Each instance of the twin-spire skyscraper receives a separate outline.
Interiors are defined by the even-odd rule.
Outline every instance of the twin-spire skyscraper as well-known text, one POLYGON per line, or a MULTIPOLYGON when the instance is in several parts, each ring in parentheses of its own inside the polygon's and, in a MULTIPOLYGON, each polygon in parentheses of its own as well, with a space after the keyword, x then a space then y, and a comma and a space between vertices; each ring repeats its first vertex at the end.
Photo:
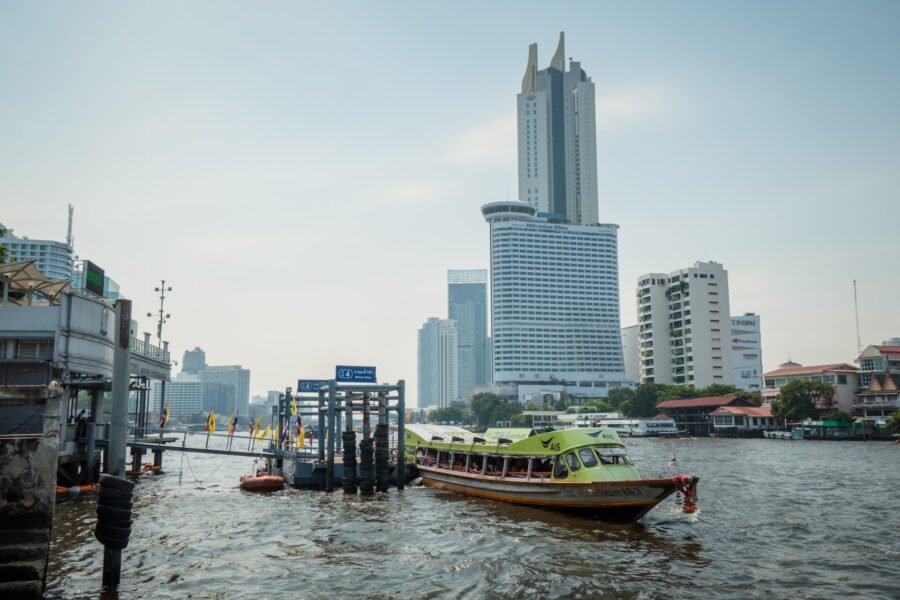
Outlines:
POLYGON ((547 68, 538 70, 537 44, 530 44, 527 65, 520 92, 517 96, 518 120, 518 167, 519 199, 532 205, 538 213, 548 213, 573 224, 590 225, 598 223, 598 203, 595 100, 594 85, 578 62, 570 60, 569 71, 565 69, 564 35, 561 31, 557 48, 547 68))

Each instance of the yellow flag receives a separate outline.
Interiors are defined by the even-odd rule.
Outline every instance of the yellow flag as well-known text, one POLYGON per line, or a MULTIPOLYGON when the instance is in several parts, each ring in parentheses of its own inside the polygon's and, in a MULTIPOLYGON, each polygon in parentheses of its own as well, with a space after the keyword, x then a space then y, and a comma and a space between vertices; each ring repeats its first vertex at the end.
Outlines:
POLYGON ((254 429, 252 435, 252 436, 257 437, 259 433, 260 429, 261 421, 261 415, 258 415, 256 420, 254 429))
POLYGON ((296 416, 298 413, 298 411, 295 397, 292 397, 291 402, 291 412, 292 416, 296 416))
POLYGON ((263 440, 270 435, 270 429, 271 431, 270 425, 267 424, 265 429, 261 432, 257 439, 259 440, 257 441, 261 441, 263 440))
POLYGON ((304 448, 305 444, 305 426, 301 425, 300 435, 297 439, 297 444, 300 449, 304 448))
POLYGON ((210 434, 215 432, 216 423, 215 418, 215 414, 213 409, 211 409, 209 415, 207 425, 207 429, 210 434))
POLYGON ((227 424, 227 432, 229 436, 232 436, 234 432, 234 415, 233 410, 229 416, 227 424))

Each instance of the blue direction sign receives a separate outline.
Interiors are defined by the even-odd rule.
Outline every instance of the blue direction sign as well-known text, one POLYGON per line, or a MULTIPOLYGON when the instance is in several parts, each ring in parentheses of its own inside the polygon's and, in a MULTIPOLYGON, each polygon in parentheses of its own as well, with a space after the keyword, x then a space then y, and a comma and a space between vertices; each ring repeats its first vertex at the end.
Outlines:
POLYGON ((344 366, 340 365, 336 367, 336 381, 340 382, 363 383, 376 383, 376 367, 362 366, 344 366))
POLYGON ((316 380, 298 379, 298 384, 297 389, 298 393, 318 393, 322 386, 327 386, 329 382, 328 380, 316 380))

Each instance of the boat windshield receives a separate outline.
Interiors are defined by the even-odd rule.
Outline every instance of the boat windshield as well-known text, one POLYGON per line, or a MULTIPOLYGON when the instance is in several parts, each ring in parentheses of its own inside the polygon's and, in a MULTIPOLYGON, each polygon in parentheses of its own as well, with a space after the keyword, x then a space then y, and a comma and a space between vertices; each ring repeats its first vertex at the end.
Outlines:
POLYGON ((626 451, 622 448, 596 448, 596 451, 602 465, 633 464, 628 457, 626 451))
POLYGON ((588 448, 583 448, 579 450, 579 456, 582 462, 586 468, 595 467, 598 463, 597 459, 592 451, 588 448))

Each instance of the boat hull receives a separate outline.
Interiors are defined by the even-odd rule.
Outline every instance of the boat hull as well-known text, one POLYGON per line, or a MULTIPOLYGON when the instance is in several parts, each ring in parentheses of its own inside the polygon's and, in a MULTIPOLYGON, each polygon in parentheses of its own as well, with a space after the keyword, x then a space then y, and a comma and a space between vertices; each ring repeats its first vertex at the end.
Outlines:
POLYGON ((471 496, 574 513, 612 522, 635 522, 676 490, 672 479, 660 479, 610 482, 572 483, 543 480, 483 477, 461 472, 455 472, 420 465, 418 469, 426 485, 471 496))

